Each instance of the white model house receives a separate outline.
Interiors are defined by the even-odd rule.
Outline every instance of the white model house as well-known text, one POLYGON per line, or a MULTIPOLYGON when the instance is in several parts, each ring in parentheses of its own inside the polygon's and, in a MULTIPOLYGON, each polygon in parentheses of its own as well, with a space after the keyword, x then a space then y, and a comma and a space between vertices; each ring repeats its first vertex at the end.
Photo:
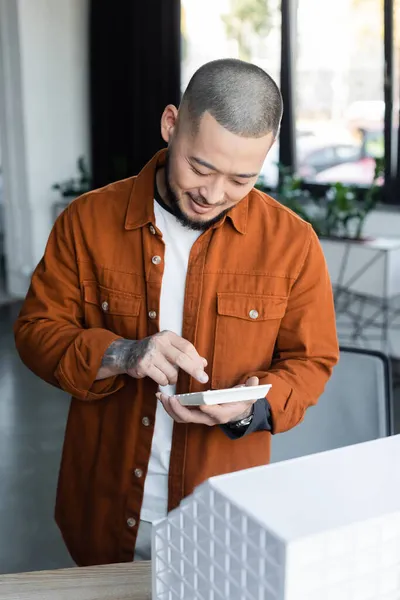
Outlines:
POLYGON ((153 536, 153 600, 375 600, 400 600, 400 435, 354 446, 210 479, 201 486, 164 520, 155 525, 153 536))

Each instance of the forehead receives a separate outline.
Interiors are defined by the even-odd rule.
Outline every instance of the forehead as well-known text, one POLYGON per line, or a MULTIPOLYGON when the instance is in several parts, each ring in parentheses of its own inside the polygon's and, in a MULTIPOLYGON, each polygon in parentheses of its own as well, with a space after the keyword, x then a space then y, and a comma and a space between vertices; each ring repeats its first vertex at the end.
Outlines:
POLYGON ((208 162, 222 172, 237 173, 258 172, 261 168, 266 155, 274 140, 272 132, 261 138, 245 138, 232 133, 220 125, 209 113, 205 113, 202 118, 195 133, 190 132, 190 127, 183 129, 182 149, 187 157, 194 156, 208 162))

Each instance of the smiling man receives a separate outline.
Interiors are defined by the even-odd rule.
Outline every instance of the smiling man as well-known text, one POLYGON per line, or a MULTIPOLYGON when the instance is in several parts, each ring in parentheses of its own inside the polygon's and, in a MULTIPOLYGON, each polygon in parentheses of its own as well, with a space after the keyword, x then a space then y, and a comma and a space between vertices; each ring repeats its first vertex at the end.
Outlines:
POLYGON ((271 436, 298 425, 308 407, 317 402, 337 360, 338 352, 331 287, 321 247, 311 227, 270 197, 254 189, 258 174, 280 128, 282 99, 275 82, 259 67, 236 60, 220 60, 205 65, 193 76, 179 108, 168 106, 161 117, 161 132, 169 148, 156 155, 139 175, 87 194, 73 202, 54 224, 44 256, 33 275, 32 283, 14 330, 21 358, 34 373, 72 395, 57 496, 56 518, 73 558, 82 566, 149 558, 151 524, 181 502, 199 483, 212 476, 268 463, 271 436), (190 409, 180 406, 174 394, 260 383, 273 384, 267 399, 261 398, 256 402, 190 409))

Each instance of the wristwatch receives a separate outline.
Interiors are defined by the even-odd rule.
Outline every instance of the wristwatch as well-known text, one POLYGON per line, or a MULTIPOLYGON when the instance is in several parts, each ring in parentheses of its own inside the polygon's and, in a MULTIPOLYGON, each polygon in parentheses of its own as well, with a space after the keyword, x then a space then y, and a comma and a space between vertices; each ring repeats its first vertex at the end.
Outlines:
POLYGON ((240 420, 227 423, 227 424, 230 428, 235 430, 237 429, 241 429, 249 426, 251 423, 253 419, 254 415, 254 404, 250 415, 240 420))

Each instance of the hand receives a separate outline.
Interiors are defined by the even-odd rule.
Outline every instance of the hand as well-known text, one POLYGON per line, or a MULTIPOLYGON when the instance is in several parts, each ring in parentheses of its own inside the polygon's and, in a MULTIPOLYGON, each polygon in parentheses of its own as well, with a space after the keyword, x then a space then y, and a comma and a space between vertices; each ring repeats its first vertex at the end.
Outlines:
MULTIPOLYGON (((164 408, 174 421, 181 423, 193 423, 211 426, 220 425, 240 420, 251 414, 253 405, 256 401, 240 402, 211 406, 202 406, 194 408, 183 407, 174 395, 170 397, 160 392, 155 396, 162 402, 164 408)), ((246 382, 245 386, 250 386, 259 385, 259 379, 256 377, 251 377, 246 382)))
POLYGON ((116 340, 107 350, 103 358, 102 366, 98 374, 97 379, 119 372, 125 373, 137 379, 149 377, 155 381, 158 385, 163 386, 177 383, 178 370, 181 369, 202 383, 207 383, 208 377, 204 370, 207 365, 206 359, 201 357, 191 343, 171 331, 164 331, 139 341, 125 340, 116 340))

